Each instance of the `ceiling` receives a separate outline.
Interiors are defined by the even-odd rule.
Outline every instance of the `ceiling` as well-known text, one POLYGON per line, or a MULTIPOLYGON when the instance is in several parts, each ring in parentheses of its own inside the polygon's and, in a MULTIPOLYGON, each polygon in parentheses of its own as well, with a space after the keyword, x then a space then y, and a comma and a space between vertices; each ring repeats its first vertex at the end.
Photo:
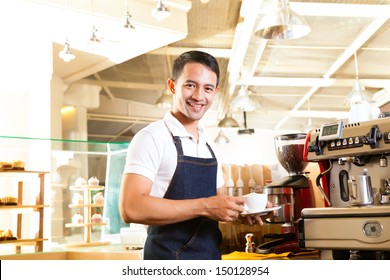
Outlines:
MULTIPOLYGON (((88 109, 88 140, 109 141, 129 141, 134 134, 151 121, 161 118, 166 110, 155 107, 155 103, 163 90, 174 59, 182 52, 192 49, 204 50, 216 56, 221 67, 221 88, 217 99, 207 115, 205 126, 216 127, 229 108, 229 104, 241 85, 246 85, 261 105, 260 109, 247 113, 247 126, 255 129, 288 130, 304 131, 310 117, 314 126, 318 127, 323 123, 347 118, 349 109, 343 101, 354 85, 356 74, 354 52, 357 58, 359 78, 371 95, 376 106, 381 107, 387 104, 390 100, 390 0, 290 0, 290 7, 304 18, 312 29, 309 34, 299 39, 265 40, 254 35, 255 27, 275 0, 209 0, 208 4, 198 0, 186 1, 163 1, 169 9, 179 2, 187 7, 187 26, 188 34, 170 38, 172 42, 137 53, 130 59, 116 63, 92 64, 88 71, 60 74, 67 83, 100 86, 100 107, 88 109)), ((79 57, 86 58, 76 50, 76 59, 67 65, 55 59, 57 74, 75 64, 79 57)), ((129 10, 134 20, 135 32, 144 27, 129 5, 129 10)), ((234 112, 233 115, 243 127, 243 112, 234 112)), ((63 45, 55 43, 54 58, 63 45)))

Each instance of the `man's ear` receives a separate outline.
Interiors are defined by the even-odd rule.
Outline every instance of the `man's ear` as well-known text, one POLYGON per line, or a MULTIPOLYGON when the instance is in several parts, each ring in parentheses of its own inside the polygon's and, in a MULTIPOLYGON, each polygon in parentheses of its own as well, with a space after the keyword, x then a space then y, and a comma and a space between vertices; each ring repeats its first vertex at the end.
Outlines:
POLYGON ((172 79, 168 79, 167 82, 168 87, 173 95, 175 92, 175 84, 173 80, 172 79))

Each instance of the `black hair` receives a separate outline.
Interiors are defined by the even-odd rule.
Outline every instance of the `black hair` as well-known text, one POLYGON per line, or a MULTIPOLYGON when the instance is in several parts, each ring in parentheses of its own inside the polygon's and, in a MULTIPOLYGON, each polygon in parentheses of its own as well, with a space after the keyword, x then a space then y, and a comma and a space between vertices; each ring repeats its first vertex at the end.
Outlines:
POLYGON ((207 53, 200 51, 192 50, 194 51, 190 51, 183 53, 176 59, 175 60, 173 64, 172 75, 171 79, 174 81, 178 79, 182 72, 184 67, 186 63, 194 62, 199 63, 205 66, 216 74, 217 78, 217 82, 216 86, 220 85, 219 84, 220 75, 220 71, 218 63, 215 57, 207 53))

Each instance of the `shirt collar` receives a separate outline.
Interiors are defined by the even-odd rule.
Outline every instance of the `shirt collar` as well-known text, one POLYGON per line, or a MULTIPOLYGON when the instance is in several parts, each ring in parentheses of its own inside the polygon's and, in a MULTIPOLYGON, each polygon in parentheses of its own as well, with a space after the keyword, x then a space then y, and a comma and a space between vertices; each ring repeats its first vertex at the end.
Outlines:
MULTIPOLYGON (((171 133, 175 136, 183 137, 187 137, 193 139, 193 137, 178 120, 174 117, 170 111, 169 111, 165 113, 164 117, 164 121, 171 133)), ((206 143, 206 132, 203 126, 202 126, 198 124, 199 142, 203 144, 206 143)))

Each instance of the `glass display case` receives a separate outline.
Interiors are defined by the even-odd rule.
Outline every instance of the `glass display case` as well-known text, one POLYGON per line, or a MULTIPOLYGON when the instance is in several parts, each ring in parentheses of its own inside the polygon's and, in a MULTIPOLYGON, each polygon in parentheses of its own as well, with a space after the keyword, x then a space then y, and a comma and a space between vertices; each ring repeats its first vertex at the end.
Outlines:
MULTIPOLYGON (((0 162, 11 165, 15 162, 22 162, 25 172, 40 170, 47 173, 45 177, 44 200, 40 204, 49 206, 44 211, 43 231, 40 235, 47 239, 51 244, 66 245, 101 242, 120 239, 120 228, 129 226, 123 223, 119 213, 118 202, 120 184, 129 142, 100 142, 54 139, 32 138, 9 136, 0 136, 0 162), (99 181, 91 184, 87 181, 95 177, 99 181), (76 222, 75 217, 83 217, 76 222), (80 184, 82 178, 86 184, 80 184)), ((2 223, 0 230, 18 232, 18 219, 14 219, 7 211, 0 211, 2 223)), ((0 181, 0 197, 7 197, 13 194, 17 195, 8 181, 0 181)), ((24 188, 23 198, 18 198, 21 203, 25 201, 34 200, 36 195, 26 184, 24 188)), ((32 235, 36 234, 35 217, 29 222, 27 218, 23 220, 26 224, 22 229, 30 229, 32 235)))

